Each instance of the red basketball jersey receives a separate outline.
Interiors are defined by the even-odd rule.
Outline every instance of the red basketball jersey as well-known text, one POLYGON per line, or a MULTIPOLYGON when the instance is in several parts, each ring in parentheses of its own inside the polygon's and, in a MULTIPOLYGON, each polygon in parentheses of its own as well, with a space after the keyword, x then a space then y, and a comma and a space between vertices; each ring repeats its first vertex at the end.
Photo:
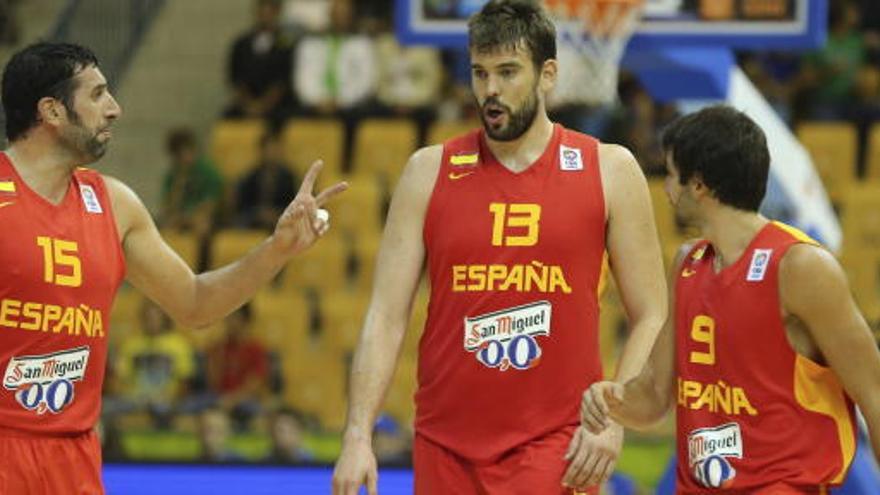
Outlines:
POLYGON ((804 234, 783 224, 772 222, 760 230, 738 261, 716 273, 713 267, 715 255, 712 245, 704 241, 697 243, 685 259, 676 281, 676 335, 678 488, 680 493, 703 493, 729 490, 749 494, 771 484, 806 490, 841 483, 854 456, 856 444, 853 406, 832 371, 796 353, 788 341, 781 309, 778 278, 779 266, 788 248, 800 242, 815 243, 804 234))
POLYGON ((425 218, 424 237, 431 289, 426 327, 420 342, 416 426, 418 433, 466 458, 485 462, 523 443, 564 426, 578 424, 578 409, 582 391, 602 375, 598 346, 598 289, 605 246, 605 208, 595 139, 555 125, 551 140, 540 158, 522 173, 512 173, 497 161, 487 147, 481 129, 445 143, 441 166, 425 218))
POLYGON ((91 429, 98 420, 105 367, 111 303, 124 274, 124 260, 108 193, 101 175, 92 170, 76 169, 61 204, 53 205, 30 189, 21 179, 5 154, 0 154, 0 220, 3 226, 0 242, 0 368, 4 373, 0 401, 0 428, 22 430, 40 434, 70 434, 91 429))

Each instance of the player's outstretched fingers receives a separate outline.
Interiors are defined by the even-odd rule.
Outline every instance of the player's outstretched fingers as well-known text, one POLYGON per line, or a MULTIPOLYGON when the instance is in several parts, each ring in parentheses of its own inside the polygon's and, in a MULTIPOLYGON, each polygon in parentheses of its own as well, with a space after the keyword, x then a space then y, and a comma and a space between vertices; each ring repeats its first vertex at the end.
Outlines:
POLYGON ((318 194, 315 198, 315 202, 318 207, 322 207, 328 201, 335 196, 343 192, 349 188, 349 184, 344 181, 335 184, 325 189, 318 194))
POLYGON ((300 186, 298 195, 305 194, 311 195, 318 176, 323 166, 323 160, 319 159, 312 163, 306 173, 300 186))

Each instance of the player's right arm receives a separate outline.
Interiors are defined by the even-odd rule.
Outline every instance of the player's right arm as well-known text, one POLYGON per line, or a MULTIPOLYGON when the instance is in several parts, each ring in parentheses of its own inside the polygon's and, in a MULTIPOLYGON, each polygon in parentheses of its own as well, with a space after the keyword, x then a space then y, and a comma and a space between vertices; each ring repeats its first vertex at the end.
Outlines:
POLYGON ((425 248, 423 244, 423 228, 425 216, 442 157, 442 146, 432 146, 418 151, 412 156, 403 173, 393 196, 377 260, 372 296, 352 365, 349 389, 349 402, 342 451, 336 465, 333 478, 333 495, 357 495, 360 486, 366 484, 370 495, 376 494, 377 467, 371 444, 371 436, 374 422, 395 370, 408 321, 411 307, 425 260, 425 248))
POLYGON ((675 293, 676 281, 682 269, 682 260, 691 251, 693 244, 688 242, 680 248, 667 276, 669 309, 667 318, 655 342, 648 360, 638 375, 623 384, 610 381, 596 382, 584 393, 581 408, 582 423, 593 433, 598 433, 607 428, 609 418, 629 428, 638 429, 648 428, 664 417, 671 405, 673 396, 675 344, 675 293))
POLYGON ((804 323, 818 351, 838 377, 846 392, 858 406, 867 424, 871 443, 875 457, 880 461, 880 356, 876 343, 864 318, 856 305, 844 271, 832 254, 820 247, 808 244, 798 244, 790 248, 780 263, 779 274, 780 296, 785 313, 796 317, 804 323))

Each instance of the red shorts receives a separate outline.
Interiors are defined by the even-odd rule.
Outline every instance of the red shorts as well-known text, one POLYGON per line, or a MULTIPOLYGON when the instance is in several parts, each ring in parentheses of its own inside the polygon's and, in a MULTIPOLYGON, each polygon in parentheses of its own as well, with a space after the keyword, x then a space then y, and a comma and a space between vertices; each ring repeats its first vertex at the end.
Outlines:
POLYGON ((556 431, 512 450, 493 463, 476 465, 420 435, 415 436, 413 451, 414 473, 414 495, 572 495, 583 493, 594 495, 598 493, 598 487, 584 492, 577 492, 562 485, 562 478, 568 466, 564 457, 575 427, 571 427, 556 431))
POLYGON ((104 493, 101 477, 101 448, 97 434, 93 431, 75 436, 37 436, 5 430, 0 433, 0 495, 54 495, 58 494, 81 495, 100 495, 104 493))

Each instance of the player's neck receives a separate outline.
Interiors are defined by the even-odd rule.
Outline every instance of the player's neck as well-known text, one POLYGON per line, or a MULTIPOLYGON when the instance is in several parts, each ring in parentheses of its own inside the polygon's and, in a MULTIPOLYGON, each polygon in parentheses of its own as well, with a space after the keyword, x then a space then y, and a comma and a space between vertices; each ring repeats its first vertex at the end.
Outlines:
POLYGON ((768 223, 767 219, 759 214, 727 207, 720 206, 707 209, 701 230, 702 236, 712 244, 716 253, 716 258, 720 260, 720 265, 716 265, 717 268, 724 268, 736 262, 742 255, 748 246, 761 229, 768 223))
POLYGON ((545 113, 539 111, 531 127, 518 139, 511 141, 501 141, 493 140, 486 135, 487 145, 496 159, 506 168, 516 173, 523 171, 539 159, 546 149, 553 134, 553 124, 545 113))
POLYGON ((18 174, 29 188, 53 204, 57 204, 62 201, 68 188, 71 175, 76 166, 75 160, 66 151, 37 131, 33 131, 26 137, 14 142, 6 151, 9 158, 18 174))

